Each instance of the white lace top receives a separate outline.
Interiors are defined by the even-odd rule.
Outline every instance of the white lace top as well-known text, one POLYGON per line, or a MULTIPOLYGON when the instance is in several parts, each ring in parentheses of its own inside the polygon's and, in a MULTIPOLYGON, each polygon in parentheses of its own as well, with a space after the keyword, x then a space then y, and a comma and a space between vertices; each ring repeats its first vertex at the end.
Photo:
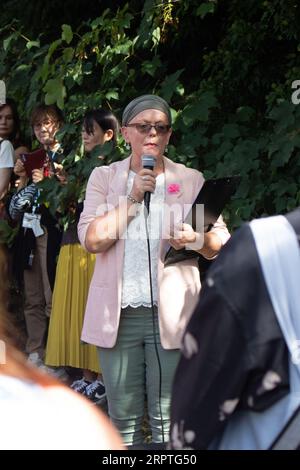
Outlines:
MULTIPOLYGON (((128 307, 151 306, 151 301, 149 280, 148 257, 144 212, 144 203, 138 206, 138 213, 128 226, 126 234, 123 273, 122 296, 122 308, 128 307)), ((153 294, 154 301, 157 305, 157 283, 158 253, 161 235, 162 225, 163 207, 165 199, 165 178, 164 173, 157 176, 155 192, 151 194, 150 211, 148 219, 151 259, 153 294)), ((131 190, 135 173, 130 170, 127 185, 127 195, 131 190)))

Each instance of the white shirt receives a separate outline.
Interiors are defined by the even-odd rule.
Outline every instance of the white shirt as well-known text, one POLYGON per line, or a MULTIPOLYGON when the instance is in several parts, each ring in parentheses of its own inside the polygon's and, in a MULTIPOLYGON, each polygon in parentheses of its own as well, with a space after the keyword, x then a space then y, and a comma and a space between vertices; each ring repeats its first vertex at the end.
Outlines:
MULTIPOLYGON (((144 212, 144 202, 137 207, 138 213, 128 226, 125 235, 125 247, 123 271, 122 296, 122 308, 144 306, 151 307, 151 300, 149 280, 148 255, 147 243, 144 212)), ((158 254, 162 228, 162 223, 163 209, 165 198, 165 175, 162 173, 156 177, 156 185, 155 192, 151 194, 150 211, 148 222, 150 243, 153 298, 157 305, 157 290, 158 254)), ((127 185, 127 194, 131 193, 135 173, 130 170, 127 185)))
POLYGON ((0 168, 13 168, 14 166, 14 149, 10 141, 1 139, 0 146, 0 168))

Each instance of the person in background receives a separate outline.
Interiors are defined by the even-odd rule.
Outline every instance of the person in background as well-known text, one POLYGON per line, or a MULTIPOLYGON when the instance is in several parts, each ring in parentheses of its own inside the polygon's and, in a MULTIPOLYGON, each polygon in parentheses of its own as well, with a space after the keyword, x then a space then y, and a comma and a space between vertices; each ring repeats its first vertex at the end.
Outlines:
POLYGON ((299 289, 300 255, 299 243, 300 229, 300 208, 286 215, 257 219, 237 230, 209 271, 197 306, 188 325, 182 344, 182 354, 174 381, 172 400, 170 443, 171 449, 210 449, 253 450, 268 449, 300 404, 300 371, 299 360, 300 316, 299 289))
MULTIPOLYGON (((33 204, 24 215, 18 238, 18 247, 15 254, 17 264, 24 276, 24 288, 25 300, 24 313, 28 338, 26 348, 30 361, 39 366, 44 366, 44 359, 48 325, 52 302, 52 291, 54 284, 57 258, 59 251, 62 233, 57 220, 44 205, 38 205, 38 190, 33 204), (40 218, 38 230, 40 232, 36 235, 32 228, 25 221, 27 213, 36 214, 40 218)), ((51 177, 57 177, 62 183, 64 179, 61 168, 60 160, 62 156, 62 149, 56 137, 57 132, 63 124, 63 118, 59 109, 54 105, 45 105, 41 104, 34 109, 31 116, 31 123, 34 134, 39 143, 47 151, 48 159, 47 168, 33 169, 31 178, 27 177, 22 161, 18 159, 15 165, 14 171, 20 179, 20 187, 26 186, 29 182, 37 183, 41 181, 46 173, 51 177), (49 172, 48 167, 55 170, 49 172)))
MULTIPOLYGON (((168 439, 170 416, 171 385, 179 357, 180 340, 186 324, 197 301, 200 288, 200 278, 196 259, 184 260, 176 265, 164 267, 163 258, 171 244, 177 250, 203 237, 195 232, 189 224, 180 223, 176 237, 165 234, 163 227, 167 224, 163 211, 175 204, 182 210, 185 204, 192 204, 204 182, 202 173, 173 162, 164 156, 165 149, 171 136, 171 111, 165 100, 155 95, 143 95, 130 102, 124 110, 122 121, 122 134, 127 144, 131 145, 131 154, 124 160, 94 169, 89 179, 84 206, 78 226, 79 240, 89 252, 96 253, 96 264, 89 291, 82 335, 82 341, 98 346, 100 360, 107 396, 109 414, 126 444, 137 445, 143 442, 143 425, 145 392, 147 396, 149 423, 153 442, 160 443, 168 439), (152 192, 150 212, 148 220, 152 269, 153 303, 151 297, 143 198, 146 192, 152 192), (155 170, 143 168, 141 156, 146 154, 156 158, 155 170)), ((230 235, 221 217, 210 232, 205 234, 203 246, 199 243, 199 252, 209 259, 216 256, 230 235)))
POLYGON ((9 140, 13 146, 14 150, 14 163, 21 154, 29 151, 28 147, 24 144, 24 140, 21 135, 20 120, 17 108, 15 101, 11 98, 6 98, 6 103, 0 107, 0 137, 4 140, 9 140))
MULTIPOLYGON (((82 204, 77 204, 77 221, 69 227, 63 235, 61 248, 58 260, 49 328, 45 364, 53 366, 69 366, 83 369, 83 376, 72 383, 71 388, 76 391, 85 395, 96 404, 100 403, 105 397, 105 390, 100 373, 99 362, 95 346, 82 343, 80 339, 86 303, 90 281, 93 273, 95 261, 95 255, 88 252, 81 247, 77 234, 77 226, 82 204)), ((86 152, 91 152, 96 147, 112 140, 115 145, 118 132, 118 122, 113 113, 102 108, 87 112, 83 120, 82 133, 82 141, 86 152)))
MULTIPOLYGON (((21 154, 28 151, 27 145, 25 146, 21 137, 20 122, 16 104, 11 98, 6 98, 6 102, 0 106, 0 221, 2 220, 9 225, 11 224, 7 209, 10 198, 10 190, 14 188, 17 182, 13 170, 16 158, 21 154)), ((18 280, 14 272, 13 266, 14 252, 14 244, 9 249, 5 243, 0 243, 0 249, 5 255, 9 264, 9 276, 11 281, 11 285, 20 290, 20 283, 13 282, 18 280)))
POLYGON ((7 287, 7 269, 6 260, 0 251, 0 397, 0 412, 1 416, 0 437, 0 450, 6 450, 71 449, 124 450, 124 446, 120 437, 105 415, 90 405, 88 401, 74 393, 51 377, 41 372, 28 363, 23 355, 14 348, 11 339, 12 333, 7 325, 6 307, 7 287))
POLYGON ((11 99, 7 97, 5 104, 0 105, 0 200, 1 202, 9 189, 11 178, 16 157, 22 153, 28 151, 27 147, 21 144, 20 129, 20 120, 15 102, 11 99))
MULTIPOLYGON (((0 138, 0 205, 3 200, 9 188, 10 182, 11 177, 14 166, 14 150, 12 144, 8 140, 4 140, 1 136, 0 138)), ((3 207, 2 211, 4 209, 4 205, 3 207)))

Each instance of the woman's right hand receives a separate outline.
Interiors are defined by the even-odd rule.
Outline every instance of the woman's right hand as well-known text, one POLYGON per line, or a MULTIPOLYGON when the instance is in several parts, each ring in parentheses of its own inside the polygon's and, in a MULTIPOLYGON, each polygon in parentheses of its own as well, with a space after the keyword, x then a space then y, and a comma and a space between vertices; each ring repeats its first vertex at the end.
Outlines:
POLYGON ((37 183, 43 180, 44 179, 44 175, 43 168, 39 169, 36 169, 32 170, 32 179, 33 183, 37 183))
POLYGON ((19 159, 17 159, 17 160, 14 167, 14 173, 18 176, 22 178, 24 178, 28 175, 26 175, 26 171, 23 162, 19 159))
POLYGON ((149 192, 153 193, 155 191, 156 183, 156 174, 153 170, 147 169, 142 169, 135 175, 132 188, 130 194, 136 201, 143 202, 145 192, 149 192))

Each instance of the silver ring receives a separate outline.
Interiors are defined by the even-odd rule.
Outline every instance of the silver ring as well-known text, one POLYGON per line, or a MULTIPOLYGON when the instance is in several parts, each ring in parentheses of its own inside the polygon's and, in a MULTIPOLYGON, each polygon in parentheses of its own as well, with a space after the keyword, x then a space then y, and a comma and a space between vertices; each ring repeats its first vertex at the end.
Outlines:
POLYGON ((142 178, 145 182, 147 180, 147 176, 143 176, 142 178))

